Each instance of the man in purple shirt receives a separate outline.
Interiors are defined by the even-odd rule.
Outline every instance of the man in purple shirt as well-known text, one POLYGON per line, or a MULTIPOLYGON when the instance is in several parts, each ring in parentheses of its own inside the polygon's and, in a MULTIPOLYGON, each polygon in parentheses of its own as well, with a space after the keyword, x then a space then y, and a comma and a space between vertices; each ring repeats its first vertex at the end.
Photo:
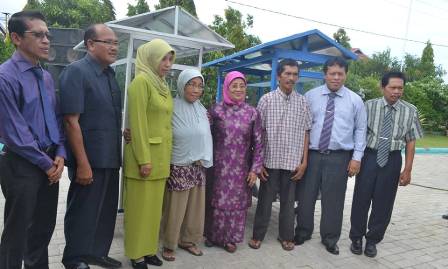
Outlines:
POLYGON ((26 268, 48 268, 48 245, 55 227, 59 186, 58 182, 63 171, 65 155, 64 138, 61 119, 59 115, 52 78, 49 73, 41 68, 39 61, 43 59, 47 59, 50 45, 48 29, 44 17, 41 13, 32 11, 24 11, 12 15, 8 27, 10 37, 16 48, 14 55, 0 66, 0 143, 5 144, 0 157, 0 181, 2 190, 5 197, 4 227, 0 245, 0 269, 21 269, 23 260, 26 268))

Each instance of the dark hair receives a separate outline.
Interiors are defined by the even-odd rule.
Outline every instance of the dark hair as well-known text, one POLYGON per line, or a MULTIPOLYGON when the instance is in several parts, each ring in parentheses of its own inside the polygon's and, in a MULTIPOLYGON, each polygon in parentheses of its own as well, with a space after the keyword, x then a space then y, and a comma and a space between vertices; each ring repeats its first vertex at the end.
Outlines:
POLYGON ((96 39, 97 35, 96 28, 98 24, 94 24, 87 27, 84 33, 84 45, 86 48, 87 50, 87 42, 90 38, 90 40, 96 39))
POLYGON ((296 67, 300 70, 299 65, 295 60, 288 58, 280 61, 277 67, 277 74, 279 77, 284 70, 285 68, 285 66, 289 66, 296 67))
POLYGON ((398 78, 403 80, 403 85, 407 84, 406 83, 406 77, 404 73, 399 71, 390 71, 386 73, 385 73, 382 78, 381 80, 381 84, 383 88, 387 86, 389 82, 390 78, 398 78))
POLYGON ((348 64, 346 60, 342 57, 338 56, 329 59, 325 62, 323 68, 323 72, 326 74, 328 70, 328 66, 329 67, 337 65, 345 69, 345 73, 348 73, 348 64))
POLYGON ((15 13, 12 15, 8 23, 8 30, 9 34, 15 33, 19 35, 19 36, 23 36, 24 32, 28 30, 28 28, 27 23, 26 25, 27 20, 32 20, 36 19, 44 21, 46 24, 46 20, 42 13, 38 11, 28 10, 30 11, 23 11, 15 13))

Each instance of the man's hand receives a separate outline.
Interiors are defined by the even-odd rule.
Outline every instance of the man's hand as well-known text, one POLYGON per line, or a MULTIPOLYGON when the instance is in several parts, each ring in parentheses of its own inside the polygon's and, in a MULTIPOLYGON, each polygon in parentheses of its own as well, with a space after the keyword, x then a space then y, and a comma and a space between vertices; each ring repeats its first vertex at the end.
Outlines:
POLYGON ((269 175, 265 167, 263 166, 261 170, 261 174, 260 172, 259 176, 262 181, 267 181, 267 178, 269 175))
POLYGON ((399 185, 402 186, 406 186, 410 183, 411 179, 411 171, 406 169, 402 171, 399 178, 399 185))
POLYGON ((358 174, 360 170, 360 166, 361 162, 360 161, 352 160, 349 163, 347 170, 348 172, 348 176, 350 177, 354 176, 358 174))
POLYGON ((57 176, 57 166, 53 163, 52 167, 46 171, 46 173, 50 182, 50 185, 53 184, 53 181, 56 180, 57 176))
POLYGON ((92 170, 89 163, 86 164, 78 165, 76 173, 76 183, 77 183, 84 186, 91 184, 93 181, 93 175, 92 170))
POLYGON ((151 173, 152 167, 151 163, 146 164, 140 165, 140 175, 143 177, 148 177, 151 173))
POLYGON ((295 181, 300 180, 303 176, 305 172, 307 167, 307 163, 305 162, 303 162, 300 164, 295 168, 293 176, 290 178, 295 181))
POLYGON ((251 187, 255 184, 257 179, 257 175, 253 172, 249 172, 247 179, 248 185, 250 187, 251 187))
POLYGON ((131 130, 129 128, 125 128, 123 132, 123 136, 126 144, 129 144, 130 143, 132 139, 131 138, 131 130))
POLYGON ((59 156, 56 156, 54 161, 53 164, 56 168, 55 172, 50 176, 49 177, 50 185, 58 182, 60 179, 61 178, 64 167, 64 158, 59 156))

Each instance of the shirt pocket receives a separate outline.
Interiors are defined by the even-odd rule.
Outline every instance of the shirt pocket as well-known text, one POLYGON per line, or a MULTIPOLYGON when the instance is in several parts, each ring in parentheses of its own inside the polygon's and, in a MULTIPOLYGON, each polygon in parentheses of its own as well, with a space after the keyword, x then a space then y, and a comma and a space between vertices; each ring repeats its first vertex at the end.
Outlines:
POLYGON ((162 137, 152 137, 148 139, 149 144, 154 145, 161 144, 162 142, 162 137))

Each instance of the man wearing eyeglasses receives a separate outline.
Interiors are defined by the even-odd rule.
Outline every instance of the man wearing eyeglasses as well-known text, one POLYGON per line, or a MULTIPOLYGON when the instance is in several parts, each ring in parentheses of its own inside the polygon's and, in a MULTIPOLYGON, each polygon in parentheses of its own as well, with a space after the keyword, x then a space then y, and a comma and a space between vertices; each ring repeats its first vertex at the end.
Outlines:
POLYGON ((44 17, 41 13, 33 11, 23 11, 12 15, 8 25, 9 35, 16 49, 12 57, 0 66, 0 143, 4 145, 0 157, 0 181, 3 194, 6 200, 4 211, 4 224, 0 247, 0 269, 21 269, 23 260, 26 268, 48 268, 48 246, 55 227, 59 186, 58 182, 61 176, 64 166, 65 151, 61 117, 58 112, 58 106, 55 96, 54 84, 50 74, 41 68, 40 61, 48 59, 50 43, 48 30, 44 17))
POLYGON ((88 51, 84 58, 67 66, 60 76, 60 91, 61 105, 69 147, 67 160, 68 174, 71 181, 67 199, 67 208, 64 225, 66 244, 63 257, 63 263, 66 268, 84 269, 89 268, 88 263, 108 268, 117 268, 121 266, 120 262, 108 256, 109 251, 113 237, 118 203, 121 138, 121 94, 115 77, 115 73, 109 65, 116 61, 118 50, 118 43, 116 35, 110 28, 102 24, 98 24, 89 27, 85 32, 84 43, 88 51))

